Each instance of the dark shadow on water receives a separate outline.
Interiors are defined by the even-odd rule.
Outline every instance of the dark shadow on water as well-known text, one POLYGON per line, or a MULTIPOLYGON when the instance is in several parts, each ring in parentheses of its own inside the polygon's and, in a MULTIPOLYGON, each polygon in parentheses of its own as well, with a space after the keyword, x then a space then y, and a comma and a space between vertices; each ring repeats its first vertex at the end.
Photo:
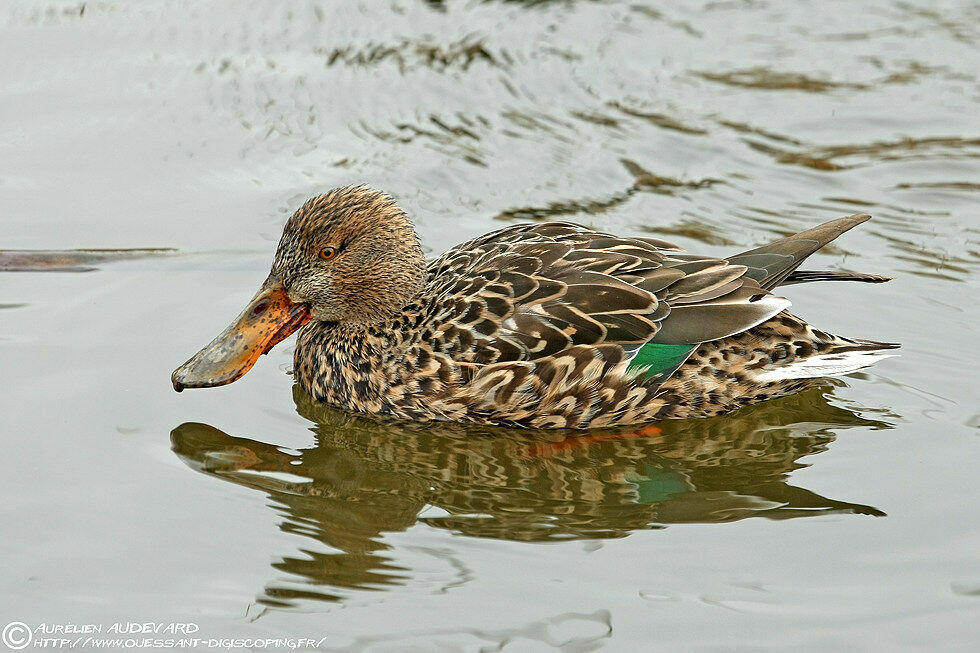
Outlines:
POLYGON ((341 600, 353 590, 379 590, 409 583, 414 571, 397 565, 382 534, 403 531, 419 522, 466 536, 534 542, 623 537, 638 529, 654 529, 677 523, 722 523, 753 517, 784 519, 838 513, 884 516, 876 507, 827 498, 786 482, 791 472, 810 463, 799 459, 824 451, 840 428, 890 428, 887 423, 862 417, 828 402, 824 388, 746 408, 732 415, 709 419, 663 422, 640 429, 581 432, 534 432, 440 424, 381 423, 318 405, 296 387, 293 392, 299 414, 312 421, 317 444, 295 452, 260 440, 232 436, 204 423, 183 423, 172 431, 173 451, 196 471, 267 493, 281 517, 280 529, 315 540, 318 544, 284 556, 272 565, 291 576, 290 582, 270 582, 259 602, 284 608, 304 599, 341 600))

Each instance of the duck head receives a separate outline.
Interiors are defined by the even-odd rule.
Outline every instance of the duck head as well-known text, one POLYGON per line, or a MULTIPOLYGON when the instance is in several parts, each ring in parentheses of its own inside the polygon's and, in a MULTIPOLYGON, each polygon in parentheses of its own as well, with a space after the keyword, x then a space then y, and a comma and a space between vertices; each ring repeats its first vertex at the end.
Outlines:
POLYGON ((213 341, 173 372, 172 380, 175 390, 223 385, 233 382, 247 372, 262 355, 310 320, 368 325, 382 321, 404 308, 421 289, 425 275, 424 256, 416 234, 406 214, 385 194, 361 186, 336 189, 307 201, 286 223, 269 276, 241 314, 213 341))

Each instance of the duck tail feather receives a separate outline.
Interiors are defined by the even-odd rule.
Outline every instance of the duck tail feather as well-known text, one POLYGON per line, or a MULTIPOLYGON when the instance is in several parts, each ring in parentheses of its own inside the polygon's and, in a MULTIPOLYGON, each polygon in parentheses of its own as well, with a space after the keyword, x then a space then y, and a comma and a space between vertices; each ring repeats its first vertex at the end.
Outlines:
POLYGON ((749 270, 746 275, 756 280, 763 289, 769 290, 779 285, 785 280, 812 254, 847 231, 871 218, 870 214, 857 214, 834 220, 765 245, 727 258, 730 263, 748 266, 749 270))
POLYGON ((838 338, 839 344, 827 352, 802 358, 793 361, 786 365, 779 365, 765 371, 756 377, 756 381, 761 383, 811 378, 834 377, 861 370, 887 358, 897 355, 891 351, 900 347, 899 343, 887 343, 868 340, 838 338))
POLYGON ((783 286, 795 284, 822 281, 851 281, 869 283, 883 283, 892 280, 892 277, 853 272, 821 270, 807 271, 796 270, 787 276, 779 285, 783 286))

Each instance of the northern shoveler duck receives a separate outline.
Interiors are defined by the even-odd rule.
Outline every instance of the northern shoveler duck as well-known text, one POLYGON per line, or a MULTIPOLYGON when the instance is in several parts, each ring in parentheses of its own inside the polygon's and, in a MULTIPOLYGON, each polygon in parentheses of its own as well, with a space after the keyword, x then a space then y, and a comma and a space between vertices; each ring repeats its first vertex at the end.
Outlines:
POLYGON ((614 236, 568 222, 511 225, 460 245, 427 264, 410 219, 388 195, 361 186, 337 189, 309 200, 287 221, 269 277, 239 317, 227 329, 172 374, 174 389, 219 386, 235 381, 276 344, 299 328, 294 357, 295 381, 315 399, 356 412, 413 420, 446 420, 538 428, 585 428, 714 415, 812 386, 817 379, 861 369, 898 345, 844 338, 816 330, 786 310, 791 302, 770 292, 780 285, 822 280, 887 281, 886 277, 835 271, 797 271, 803 260, 845 231, 871 218, 865 214, 844 217, 752 250, 724 258, 688 254, 659 239, 614 236))

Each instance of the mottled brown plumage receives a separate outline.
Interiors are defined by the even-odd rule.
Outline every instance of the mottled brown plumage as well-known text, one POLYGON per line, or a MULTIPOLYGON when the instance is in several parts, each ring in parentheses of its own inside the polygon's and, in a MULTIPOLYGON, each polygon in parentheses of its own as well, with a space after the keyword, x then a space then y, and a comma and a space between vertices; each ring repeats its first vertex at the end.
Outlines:
MULTIPOLYGON (((845 278, 878 281, 881 277, 795 272, 805 258, 844 231, 870 218, 865 215, 843 218, 728 259, 687 254, 672 244, 653 239, 618 237, 565 222, 510 226, 457 246, 426 266, 414 231, 406 215, 387 196, 363 187, 337 189, 307 202, 287 223, 266 288, 280 288, 295 305, 309 305, 307 318, 283 318, 290 330, 308 318, 297 339, 295 362, 296 381, 316 399, 354 411, 415 420, 433 419, 529 427, 582 428, 711 415, 808 387, 819 373, 849 371, 848 353, 878 351, 890 345, 849 340, 817 331, 785 311, 790 302, 769 293, 776 285, 819 279, 845 278)), ((221 374, 213 373, 215 342, 174 373, 175 388, 196 387, 228 382, 228 350, 225 334, 219 340, 221 374)), ((265 318, 262 291, 238 321, 248 323, 252 311, 265 318)), ((284 331, 277 331, 261 342, 279 341, 284 331)))

